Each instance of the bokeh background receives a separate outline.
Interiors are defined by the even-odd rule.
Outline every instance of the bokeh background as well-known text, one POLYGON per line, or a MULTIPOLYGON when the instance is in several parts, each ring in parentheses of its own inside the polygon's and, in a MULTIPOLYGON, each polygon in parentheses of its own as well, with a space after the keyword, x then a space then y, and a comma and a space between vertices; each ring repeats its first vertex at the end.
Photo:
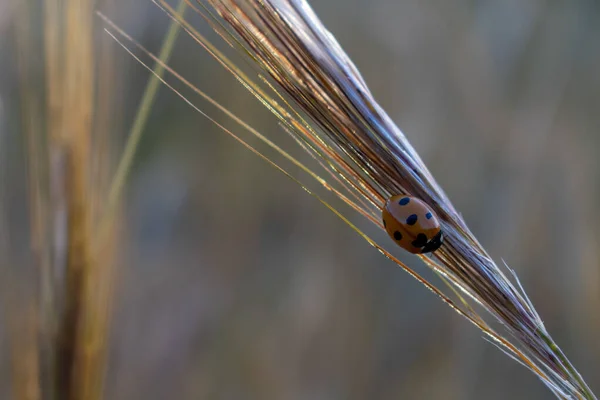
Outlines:
MULTIPOLYGON (((155 103, 124 194, 118 229, 117 271, 106 383, 106 399, 549 399, 552 395, 533 375, 483 339, 481 333, 369 245, 325 207, 290 180, 230 138, 163 86, 155 103)), ((505 260, 516 272, 547 327, 593 389, 600 393, 600 160, 600 4, 594 1, 508 0, 403 0, 318 0, 311 5, 358 66, 375 97, 406 134, 479 239, 497 261, 505 260)), ((30 248, 23 140, 20 133, 18 72, 13 34, 17 21, 7 0, 0 1, 0 161, 4 174, 5 226, 10 228, 11 241, 2 259, 8 266, 36 271, 30 248)), ((306 162, 311 163, 277 125, 276 120, 187 35, 181 33, 169 65, 242 118, 306 162)), ((114 73, 104 84, 112 88, 109 128, 117 159, 150 74, 102 32, 102 22, 98 23, 96 42, 110 51, 97 55, 110 58, 114 73)), ((97 7, 152 51, 158 51, 170 20, 149 1, 100 2, 97 7)), ((390 241, 355 213, 332 200, 352 221, 389 248, 390 241)), ((219 122, 227 119, 189 91, 183 93, 219 122)), ((398 257, 421 272, 426 267, 416 258, 394 248, 398 257)), ((211 30, 189 11, 189 20, 206 35, 211 30)), ((10 382, 10 368, 4 355, 1 381, 10 382)), ((5 355, 11 346, 7 328, 2 333, 2 348, 5 355)), ((43 85, 43 62, 33 72, 41 77, 31 85, 43 85)), ((310 179, 292 167, 293 174, 310 183, 310 179)), ((246 136, 263 151, 265 146, 246 136)))

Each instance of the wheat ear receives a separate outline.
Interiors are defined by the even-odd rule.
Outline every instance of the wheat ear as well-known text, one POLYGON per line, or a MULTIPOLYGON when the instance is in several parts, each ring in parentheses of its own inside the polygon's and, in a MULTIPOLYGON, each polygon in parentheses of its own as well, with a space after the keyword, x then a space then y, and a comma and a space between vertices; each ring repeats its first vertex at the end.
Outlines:
MULTIPOLYGON (((212 55, 276 116, 286 131, 293 135, 299 144, 322 164, 334 180, 334 185, 317 176, 318 181, 382 229, 378 218, 385 200, 395 194, 409 194, 421 199, 434 209, 441 221, 446 238, 443 246, 432 256, 420 255, 424 262, 441 276, 451 286, 459 301, 453 301, 416 272, 394 258, 379 245, 361 233, 367 240, 478 327, 509 355, 535 373, 558 398, 597 399, 591 390, 551 337, 512 270, 499 267, 485 251, 410 143, 373 97, 361 75, 330 32, 323 25, 305 0, 205 0, 187 4, 196 12, 231 46, 239 50, 258 70, 258 80, 247 75, 163 1, 155 2, 181 25, 185 31, 212 55), (483 319, 489 315, 503 326, 503 333, 495 331, 483 319), (481 315, 474 310, 479 306, 487 312, 481 315)), ((206 95, 165 66, 169 72, 207 99, 206 95)), ((153 56, 113 25, 116 30, 148 55, 153 56)), ((251 131, 278 151, 276 146, 256 132, 251 131)), ((353 229, 360 230, 332 207, 353 229)))

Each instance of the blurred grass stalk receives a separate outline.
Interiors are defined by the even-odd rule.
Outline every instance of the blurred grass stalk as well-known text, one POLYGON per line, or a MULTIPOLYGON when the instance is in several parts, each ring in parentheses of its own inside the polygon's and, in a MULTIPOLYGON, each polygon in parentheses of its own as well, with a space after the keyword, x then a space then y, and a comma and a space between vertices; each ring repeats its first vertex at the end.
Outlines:
MULTIPOLYGON (((96 383, 101 378, 103 341, 106 332, 104 292, 105 274, 111 262, 109 251, 102 260, 93 260, 90 254, 91 198, 99 194, 90 181, 90 151, 94 121, 95 83, 92 0, 48 0, 41 3, 37 1, 14 2, 20 20, 16 24, 17 49, 25 61, 19 64, 21 93, 23 130, 27 139, 26 153, 29 173, 32 249, 37 263, 40 293, 36 305, 39 329, 28 347, 41 358, 37 365, 31 364, 28 384, 36 396, 25 396, 21 390, 14 390, 15 398, 82 399, 100 398, 96 383), (39 94, 35 99, 28 96, 32 70, 45 68, 45 98, 39 94), (43 51, 34 52, 25 42, 43 43, 43 51), (36 56, 45 59, 41 65, 36 64, 36 56)), ((20 369, 14 378, 15 383, 22 381, 24 373, 20 369)), ((21 358, 21 349, 14 348, 16 360, 21 358)), ((33 287, 39 286, 34 282, 28 282, 33 287)))
MULTIPOLYGON (((165 0, 157 0, 156 4, 182 25, 187 33, 229 71, 278 118, 283 128, 295 138, 299 144, 323 165, 337 184, 331 185, 303 167, 302 169, 381 229, 380 214, 384 201, 392 195, 401 193, 414 195, 426 201, 440 216, 445 236, 445 243, 432 257, 421 255, 422 260, 448 283, 455 287, 450 291, 458 300, 453 300, 432 284, 397 259, 362 232, 337 210, 313 194, 375 247, 417 279, 484 332, 507 354, 534 372, 557 397, 592 399, 596 397, 545 329, 542 321, 511 270, 513 281, 497 266, 477 240, 406 138, 377 103, 354 65, 331 34, 322 25, 308 4, 302 0, 207 0, 187 3, 199 15, 229 44, 262 70, 257 84, 185 20, 180 17, 165 0), (506 329, 504 334, 495 331, 475 309, 480 306, 506 329)), ((238 119, 171 69, 165 66, 172 75, 296 165, 302 165, 282 149, 238 119)), ((155 61, 160 61, 109 21, 109 27, 155 61)), ((238 139, 253 151, 262 156, 256 149, 238 139)), ((275 166, 294 179, 283 168, 275 166)))
POLYGON ((42 389, 43 398, 63 399, 100 398, 96 383, 101 373, 101 360, 103 338, 106 334, 102 316, 105 306, 98 296, 103 285, 102 265, 109 266, 109 259, 95 260, 91 258, 91 199, 98 194, 91 183, 90 156, 93 130, 95 100, 95 51, 93 35, 92 0, 46 0, 41 5, 44 11, 43 24, 46 93, 45 128, 38 143, 44 147, 45 158, 29 152, 28 157, 30 165, 41 161, 46 174, 30 178, 33 183, 44 182, 48 185, 45 223, 51 226, 41 238, 51 250, 53 262, 48 265, 40 265, 41 286, 43 290, 40 304, 41 316, 40 340, 43 346, 42 389), (60 244, 60 238, 67 241, 60 244))
MULTIPOLYGON (((115 276, 113 269, 120 195, 160 82, 157 78, 151 78, 134 121, 124 153, 119 162, 113 159, 116 101, 114 91, 116 76, 110 40, 105 34, 95 41, 94 7, 99 4, 90 0, 30 0, 22 2, 15 0, 15 33, 21 97, 21 117, 26 146, 31 222, 31 243, 37 269, 34 279, 17 279, 27 286, 29 296, 8 296, 13 360, 13 394, 16 399, 94 400, 102 398, 115 276), (112 167, 118 164, 114 179, 112 167), (44 77, 35 74, 42 68, 44 77), (41 64, 36 57, 44 57, 41 64)), ((168 60, 180 26, 173 21, 161 52, 161 59, 168 60)), ((101 5, 108 11, 114 11, 116 3, 112 0, 104 0, 101 5)), ((154 72, 160 74, 162 69, 158 65, 154 72)), ((180 12, 186 5, 181 1, 180 12)))

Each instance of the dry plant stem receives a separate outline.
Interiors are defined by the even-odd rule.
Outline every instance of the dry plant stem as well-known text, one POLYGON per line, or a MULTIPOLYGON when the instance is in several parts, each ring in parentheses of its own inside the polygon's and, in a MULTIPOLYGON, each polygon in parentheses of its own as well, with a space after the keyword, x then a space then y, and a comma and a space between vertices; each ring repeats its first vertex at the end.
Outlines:
POLYGON ((93 263, 90 254, 90 197, 89 166, 94 91, 93 7, 92 0, 70 0, 64 3, 64 34, 61 39, 64 62, 59 96, 61 100, 57 123, 60 127, 52 137, 51 146, 64 149, 65 161, 66 200, 68 213, 64 313, 59 325, 57 362, 56 397, 69 400, 98 399, 101 393, 97 384, 102 370, 100 352, 97 345, 105 333, 98 330, 94 302, 94 296, 97 283, 93 281, 94 270, 99 265, 93 263))
MULTIPOLYGON (((435 209, 446 233, 446 243, 436 254, 444 273, 463 293, 467 293, 507 328, 507 334, 526 355, 522 361, 529 365, 529 360, 536 366, 533 370, 559 398, 596 398, 547 333, 540 318, 526 296, 490 258, 471 232, 410 144, 372 97, 361 76, 330 33, 325 30, 306 2, 298 0, 227 1, 208 0, 220 18, 215 18, 207 8, 197 9, 226 41, 254 61, 297 108, 310 116, 315 129, 311 131, 279 105, 273 103, 250 83, 242 82, 254 94, 303 141, 314 144, 329 164, 337 166, 333 170, 362 191, 367 201, 381 207, 382 200, 397 192, 419 196, 435 209)), ((207 42, 195 36, 212 55, 217 54, 207 42)), ((231 71, 236 70, 217 56, 220 62, 231 71)), ((235 73, 238 80, 243 75, 235 73)))
MULTIPOLYGON (((102 396, 112 291, 112 241, 107 243, 101 256, 91 257, 93 219, 102 200, 98 198, 102 192, 99 181, 92 185, 90 179, 95 178, 108 168, 109 156, 106 144, 110 139, 103 117, 108 121, 106 113, 111 80, 104 69, 98 73, 101 103, 105 112, 100 115, 100 122, 94 127, 94 99, 95 93, 93 22, 93 0, 71 0, 67 1, 47 0, 44 4, 45 18, 44 25, 47 101, 47 126, 51 173, 50 181, 55 219, 53 236, 67 238, 66 248, 55 248, 55 274, 59 280, 50 284, 51 290, 62 292, 56 307, 48 301, 44 317, 57 322, 56 329, 48 329, 42 340, 53 342, 52 351, 44 355, 51 378, 45 385, 45 397, 60 399, 98 399, 102 396), (101 144, 94 158, 90 152, 94 128, 100 139, 95 144, 101 144), (66 269, 62 274, 63 261, 66 269), (60 216, 64 210, 64 221, 60 216)), ((102 57, 103 67, 112 60, 108 57, 102 57)))

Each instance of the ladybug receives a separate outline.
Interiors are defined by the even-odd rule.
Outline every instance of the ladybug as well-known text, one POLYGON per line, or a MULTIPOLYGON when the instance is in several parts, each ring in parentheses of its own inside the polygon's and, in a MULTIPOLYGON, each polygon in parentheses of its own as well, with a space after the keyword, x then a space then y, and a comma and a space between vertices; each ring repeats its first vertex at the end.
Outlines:
POLYGON ((391 238, 401 247, 413 254, 426 253, 432 252, 438 249, 441 245, 443 241, 443 235, 438 218, 427 204, 416 198, 404 195, 397 195, 388 199, 383 207, 382 214, 383 223, 386 231, 391 238))

